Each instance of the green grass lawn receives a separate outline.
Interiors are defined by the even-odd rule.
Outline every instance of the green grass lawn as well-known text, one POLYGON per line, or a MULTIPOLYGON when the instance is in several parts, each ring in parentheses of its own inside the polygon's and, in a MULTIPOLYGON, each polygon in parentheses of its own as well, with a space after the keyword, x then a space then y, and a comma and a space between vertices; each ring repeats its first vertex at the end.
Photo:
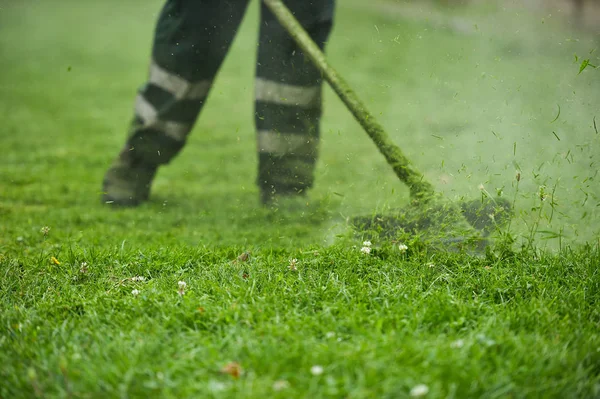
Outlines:
POLYGON ((409 193, 331 90, 326 89, 322 144, 315 186, 300 209, 271 211, 259 208, 252 103, 258 4, 254 2, 184 152, 159 172, 150 202, 134 210, 110 210, 100 204, 101 177, 124 141, 136 90, 145 78, 152 30, 161 1, 41 2, 27 1, 0 3, 0 397, 296 397, 403 398, 421 383, 429 387, 428 397, 529 397, 584 398, 600 396, 600 278, 599 273, 600 167, 600 68, 579 71, 582 59, 599 66, 597 43, 588 33, 565 27, 560 14, 540 16, 529 10, 484 4, 450 10, 379 1, 341 0, 327 55, 396 141, 439 191, 452 199, 480 197, 483 191, 508 198, 516 206, 513 222, 496 236, 502 239, 483 256, 435 252, 408 238, 406 254, 393 243, 374 239, 371 254, 361 253, 363 237, 350 234, 346 218, 406 205, 409 193), (242 367, 239 379, 219 370, 233 361, 242 367), (235 260, 243 251, 250 251, 249 261, 235 260), (178 281, 186 282, 185 295, 178 295, 178 281), (290 270, 290 259, 297 259, 296 270, 290 270))

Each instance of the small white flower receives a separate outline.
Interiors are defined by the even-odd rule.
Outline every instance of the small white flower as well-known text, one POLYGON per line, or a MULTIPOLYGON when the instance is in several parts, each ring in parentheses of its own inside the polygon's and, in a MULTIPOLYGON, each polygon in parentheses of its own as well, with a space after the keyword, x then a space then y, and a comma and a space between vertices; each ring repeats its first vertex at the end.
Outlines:
POLYGON ((274 382, 273 386, 273 390, 276 391, 281 391, 285 389, 289 388, 290 385, 288 381, 284 380, 278 380, 274 382))
POLYGON ((453 341, 450 345, 450 347, 456 349, 462 348, 464 345, 464 341, 463 339, 459 339, 455 341, 453 341))
POLYGON ((310 370, 312 375, 318 376, 319 375, 323 374, 324 370, 322 366, 318 365, 313 365, 310 370))
POLYGON ((336 334, 334 333, 336 332, 330 331, 326 333, 326 338, 331 338, 335 337, 336 334))
POLYGON ((298 260, 295 258, 290 260, 288 268, 292 271, 296 271, 297 269, 297 264, 298 260))
POLYGON ((213 392, 221 392, 227 389, 227 384, 224 383, 219 381, 214 380, 210 380, 208 384, 208 389, 213 392))
POLYGON ((133 280, 131 281, 137 282, 141 282, 145 281, 145 277, 141 276, 135 276, 131 278, 133 280))
POLYGON ((139 295, 140 291, 136 289, 133 289, 131 293, 132 293, 133 296, 135 296, 139 295))
POLYGON ((403 253, 406 252, 408 248, 408 246, 402 243, 398 245, 398 248, 402 254, 403 253))
POLYGON ((361 252, 366 254, 370 254, 371 250, 371 248, 366 246, 361 248, 361 252))
POLYGON ((367 240, 368 241, 364 241, 363 244, 363 246, 367 247, 371 247, 372 245, 372 243, 371 242, 367 240))
POLYGON ((184 281, 179 281, 178 284, 178 293, 181 297, 182 296, 185 294, 185 289, 187 286, 186 282, 184 281))
POLYGON ((483 184, 479 184, 478 189, 481 191, 485 190, 485 188, 483 184))
POLYGON ((87 273, 88 269, 88 265, 87 262, 82 262, 80 266, 79 272, 83 274, 87 273))
POLYGON ((480 343, 488 347, 494 346, 496 343, 494 340, 489 338, 483 334, 478 334, 476 337, 479 342, 480 343))
POLYGON ((428 394, 429 390, 428 386, 424 384, 420 384, 413 387, 410 392, 410 396, 416 398, 424 397, 424 396, 428 394))
POLYGON ((50 227, 46 226, 45 226, 43 227, 42 227, 40 231, 44 236, 48 235, 49 231, 50 231, 50 227))

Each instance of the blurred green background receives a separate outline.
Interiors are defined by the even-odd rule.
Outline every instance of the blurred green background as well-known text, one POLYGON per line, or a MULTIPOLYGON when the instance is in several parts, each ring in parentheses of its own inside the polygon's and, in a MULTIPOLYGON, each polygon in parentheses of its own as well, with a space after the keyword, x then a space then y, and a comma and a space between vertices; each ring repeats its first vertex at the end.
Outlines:
MULTIPOLYGON (((406 204, 408 194, 365 133, 328 87, 326 91, 322 143, 315 188, 311 191, 305 211, 287 215, 260 210, 255 182, 257 160, 253 122, 253 83, 259 4, 254 1, 185 150, 174 162, 160 171, 153 189, 152 201, 136 210, 108 210, 99 203, 102 175, 122 144, 132 112, 135 92, 146 76, 153 27, 161 1, 36 1, 2 2, 0 13, 0 149, 0 246, 14 250, 30 249, 42 226, 51 226, 56 237, 67 243, 109 246, 130 243, 297 246, 306 243, 330 243, 344 227, 347 216, 376 212, 406 204)), ((509 230, 523 242, 535 238, 539 245, 557 246, 598 240, 600 136, 600 77, 597 23, 598 3, 590 2, 579 20, 570 2, 517 2, 450 1, 422 2, 339 0, 334 30, 326 54, 408 156, 442 192, 452 198, 476 198, 482 195, 481 186, 492 195, 500 194, 515 202, 516 216, 509 230), (585 59, 592 64, 579 73, 585 59)))

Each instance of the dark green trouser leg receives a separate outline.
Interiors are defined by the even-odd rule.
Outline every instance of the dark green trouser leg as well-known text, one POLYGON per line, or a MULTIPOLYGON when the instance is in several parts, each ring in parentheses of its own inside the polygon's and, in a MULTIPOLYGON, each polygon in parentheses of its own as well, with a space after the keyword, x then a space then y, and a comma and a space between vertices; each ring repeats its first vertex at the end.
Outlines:
POLYGON ((125 149, 130 152, 129 156, 142 162, 159 165, 167 163, 182 149, 208 94, 214 78, 229 49, 247 7, 248 0, 168 0, 161 11, 156 27, 152 52, 152 58, 147 82, 140 90, 135 103, 135 115, 125 149))
MULTIPOLYGON (((266 7, 262 4, 258 58, 256 73, 256 88, 255 119, 259 157, 258 177, 257 182, 263 193, 288 193, 301 191, 313 185, 315 164, 318 154, 322 80, 320 74, 266 7)), ((286 4, 318 45, 323 49, 332 27, 334 10, 334 0, 285 0, 286 4)))
POLYGON ((102 202, 119 206, 134 206, 148 199, 153 178, 159 165, 167 163, 182 149, 208 94, 214 78, 229 48, 245 12, 248 0, 168 0, 162 9, 156 27, 147 83, 140 89, 135 102, 135 115, 124 147, 105 175, 103 182, 102 202))

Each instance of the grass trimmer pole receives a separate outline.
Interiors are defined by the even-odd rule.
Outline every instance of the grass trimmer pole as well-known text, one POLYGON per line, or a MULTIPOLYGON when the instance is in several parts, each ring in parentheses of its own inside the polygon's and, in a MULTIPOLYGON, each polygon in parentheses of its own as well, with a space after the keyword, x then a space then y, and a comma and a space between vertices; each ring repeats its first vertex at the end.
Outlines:
POLYGON ((382 126, 368 110, 350 87, 327 61, 323 53, 281 0, 263 0, 279 21, 323 75, 332 88, 337 94, 371 138, 392 168, 400 180, 407 184, 410 190, 410 194, 413 199, 427 200, 435 194, 433 186, 425 180, 423 175, 415 168, 397 145, 393 143, 382 126))

